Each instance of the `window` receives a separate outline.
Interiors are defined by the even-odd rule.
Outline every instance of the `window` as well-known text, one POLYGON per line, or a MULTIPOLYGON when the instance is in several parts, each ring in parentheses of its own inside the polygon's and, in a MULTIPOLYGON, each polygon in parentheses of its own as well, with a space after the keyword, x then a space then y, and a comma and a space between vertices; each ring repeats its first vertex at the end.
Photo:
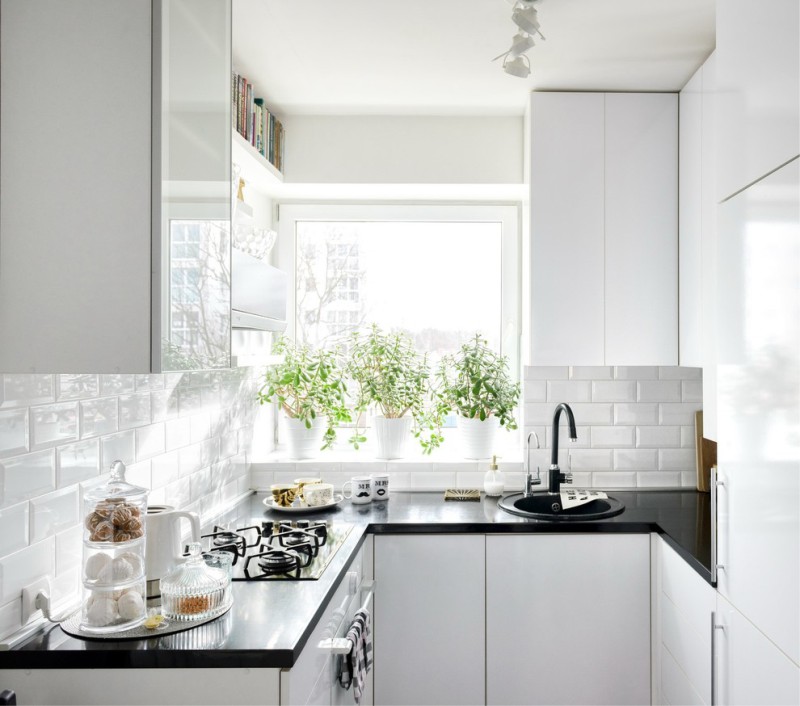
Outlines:
POLYGON ((517 206, 400 206, 293 205, 281 207, 278 265, 295 276, 288 306, 295 312, 288 333, 299 341, 323 346, 362 326, 375 323, 388 330, 402 330, 410 335, 420 350, 429 352, 434 359, 456 350, 478 330, 494 347, 509 357, 512 371, 518 371, 519 303, 519 246, 517 206))

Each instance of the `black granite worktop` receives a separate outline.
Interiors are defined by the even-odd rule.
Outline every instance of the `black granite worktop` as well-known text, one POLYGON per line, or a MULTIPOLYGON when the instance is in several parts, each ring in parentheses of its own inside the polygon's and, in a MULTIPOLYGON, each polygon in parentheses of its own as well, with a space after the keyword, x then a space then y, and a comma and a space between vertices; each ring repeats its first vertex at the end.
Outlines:
MULTIPOLYGON (((0 668, 171 668, 214 667, 289 668, 296 662, 327 602, 332 597, 367 533, 384 534, 421 533, 545 533, 549 532, 606 533, 659 533, 704 579, 710 582, 710 511, 708 495, 690 490, 613 492, 626 506, 622 515, 602 520, 565 523, 532 520, 511 515, 499 508, 496 499, 482 497, 481 502, 444 502, 442 492, 393 492, 390 501, 355 506, 346 501, 334 509, 322 513, 302 515, 304 519, 326 519, 353 523, 355 527, 318 581, 233 582, 233 608, 218 620, 180 633, 143 640, 83 640, 66 635, 57 625, 38 633, 17 648, 0 653, 0 668)), ((287 515, 264 509, 263 495, 252 495, 245 510, 250 516, 285 520, 287 515)))

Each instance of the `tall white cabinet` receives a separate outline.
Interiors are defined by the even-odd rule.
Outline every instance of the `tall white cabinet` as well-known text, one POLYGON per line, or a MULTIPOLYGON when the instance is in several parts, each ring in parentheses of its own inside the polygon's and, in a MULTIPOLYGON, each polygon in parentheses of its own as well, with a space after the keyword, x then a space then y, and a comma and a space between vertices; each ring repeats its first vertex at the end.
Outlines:
POLYGON ((531 236, 530 259, 531 320, 530 363, 537 365, 676 365, 678 358, 677 263, 677 94, 624 94, 533 92, 531 100, 531 236))

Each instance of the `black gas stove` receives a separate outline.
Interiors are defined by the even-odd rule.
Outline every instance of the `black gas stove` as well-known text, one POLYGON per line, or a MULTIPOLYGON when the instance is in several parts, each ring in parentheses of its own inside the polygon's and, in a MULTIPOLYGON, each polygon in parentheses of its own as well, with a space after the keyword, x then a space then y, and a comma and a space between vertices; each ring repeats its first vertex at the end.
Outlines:
POLYGON ((205 554, 228 553, 233 557, 232 580, 314 580, 319 578, 352 529, 352 524, 302 520, 277 522, 261 520, 249 526, 235 528, 215 526, 211 533, 202 535, 205 554))

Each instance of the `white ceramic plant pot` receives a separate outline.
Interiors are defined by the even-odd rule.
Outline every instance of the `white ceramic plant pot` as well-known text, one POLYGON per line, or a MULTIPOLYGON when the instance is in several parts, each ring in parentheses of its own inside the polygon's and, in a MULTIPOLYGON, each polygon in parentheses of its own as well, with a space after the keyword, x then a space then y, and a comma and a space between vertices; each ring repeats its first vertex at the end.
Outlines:
POLYGON ((298 460, 316 458, 320 452, 326 427, 324 419, 317 418, 312 421, 311 429, 305 427, 305 423, 301 420, 284 416, 284 428, 287 451, 289 458, 298 460))
POLYGON ((462 452, 466 459, 484 459, 489 458, 493 455, 494 440, 499 424, 499 418, 491 416, 482 421, 478 418, 468 418, 458 415, 457 422, 462 452))
POLYGON ((377 458, 384 459, 397 459, 405 456, 413 420, 409 415, 399 418, 387 418, 381 415, 376 415, 374 419, 374 425, 377 442, 377 458))

